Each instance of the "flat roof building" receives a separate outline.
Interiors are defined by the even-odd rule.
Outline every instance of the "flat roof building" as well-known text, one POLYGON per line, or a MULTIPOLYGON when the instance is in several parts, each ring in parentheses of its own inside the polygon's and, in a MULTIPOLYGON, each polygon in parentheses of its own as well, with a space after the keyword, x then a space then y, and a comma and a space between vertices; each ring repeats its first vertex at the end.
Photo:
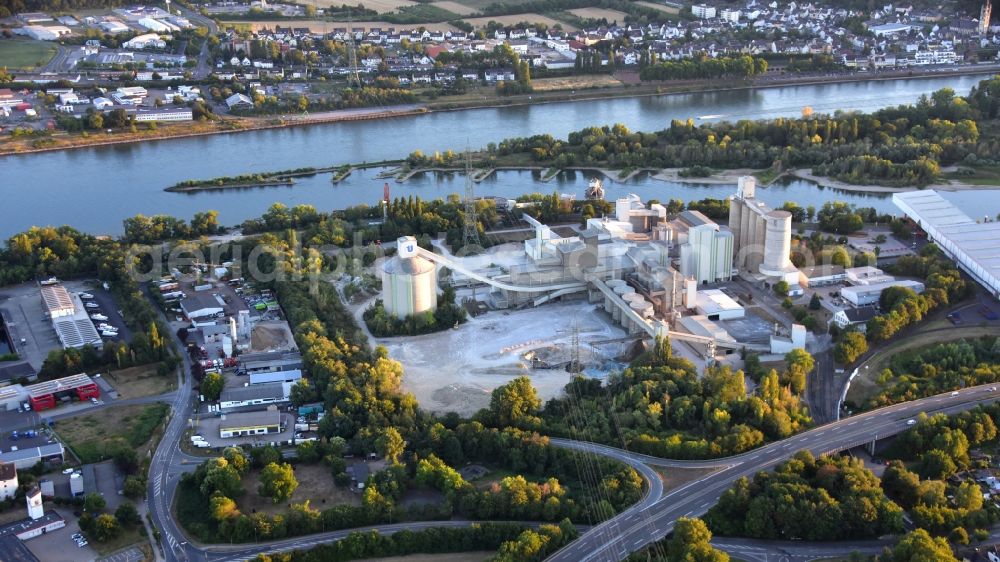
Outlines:
POLYGON ((46 444, 34 447, 27 447, 9 451, 0 452, 0 462, 6 462, 13 463, 18 470, 24 470, 32 467, 41 461, 50 465, 61 465, 64 460, 64 449, 62 443, 56 442, 57 443, 46 444))
POLYGON ((938 245, 945 254, 956 262, 957 266, 982 285, 995 298, 1000 298, 1000 222, 990 222, 978 223, 942 197, 933 189, 892 194, 893 203, 928 234, 929 239, 938 245))
POLYGON ((290 397, 290 390, 293 383, 277 382, 243 387, 227 388, 222 391, 220 398, 220 405, 223 410, 242 407, 287 402, 290 397))
POLYGON ((302 372, 299 368, 293 370, 277 371, 255 372, 249 374, 249 384, 252 386, 271 383, 294 383, 302 378, 302 372))
POLYGON ((207 293, 196 293, 187 296, 180 301, 180 305, 185 315, 190 319, 204 318, 217 316, 223 314, 224 310, 224 305, 215 295, 207 293))
POLYGON ((846 272, 844 266, 834 265, 821 265, 819 266, 801 268, 799 271, 800 275, 800 285, 807 287, 816 287, 830 285, 840 283, 846 279, 846 272))
POLYGON ((58 401, 61 401, 67 397, 83 400, 100 397, 100 391, 96 383, 87 374, 79 374, 52 380, 44 381, 24 388, 33 409, 39 411, 55 407, 58 401))
POLYGON ((41 285, 40 292, 47 315, 51 319, 67 316, 72 316, 76 311, 76 307, 74 301, 66 289, 61 285, 57 284, 53 285, 41 285))
POLYGON ((697 291, 696 302, 696 309, 699 315, 703 315, 710 320, 723 320, 741 318, 745 316, 745 312, 744 308, 732 298, 721 290, 715 289, 697 291))
POLYGON ((856 307, 878 304, 881 292, 890 287, 903 287, 911 289, 918 294, 924 292, 924 284, 918 281, 908 280, 896 280, 893 281, 868 285, 862 285, 846 287, 840 290, 842 297, 856 307))
POLYGON ((273 406, 266 411, 226 414, 222 418, 219 428, 221 438, 230 438, 246 436, 263 435, 282 432, 281 413, 273 406))

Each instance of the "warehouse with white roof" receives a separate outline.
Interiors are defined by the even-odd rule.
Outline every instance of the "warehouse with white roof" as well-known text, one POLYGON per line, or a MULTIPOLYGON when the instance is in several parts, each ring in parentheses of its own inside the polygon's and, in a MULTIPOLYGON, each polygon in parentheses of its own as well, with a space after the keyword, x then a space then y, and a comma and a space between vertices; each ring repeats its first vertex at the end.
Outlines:
POLYGON ((987 289, 995 298, 1000 298, 1000 222, 978 223, 942 197, 935 190, 925 190, 893 194, 893 203, 926 232, 930 240, 937 244, 947 256, 954 260, 959 267, 987 289))

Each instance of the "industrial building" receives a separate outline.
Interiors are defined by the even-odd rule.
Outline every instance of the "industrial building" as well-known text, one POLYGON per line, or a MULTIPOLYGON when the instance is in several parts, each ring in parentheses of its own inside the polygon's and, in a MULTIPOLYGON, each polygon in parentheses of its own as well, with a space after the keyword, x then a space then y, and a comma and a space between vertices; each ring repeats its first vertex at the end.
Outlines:
POLYGON ((186 317, 192 320, 211 318, 223 315, 224 311, 224 303, 216 295, 200 292, 196 292, 187 296, 180 301, 180 306, 186 317))
MULTIPOLYGON (((693 312, 697 309, 697 287, 701 284, 728 280, 736 273, 732 266, 735 235, 698 212, 685 212, 668 222, 665 207, 657 203, 647 205, 635 194, 616 200, 614 216, 590 218, 577 236, 561 236, 529 215, 521 217, 534 229, 534 235, 523 242, 523 252, 506 252, 497 261, 483 262, 475 258, 456 258, 440 247, 433 252, 419 247, 411 236, 398 239, 399 254, 383 264, 383 303, 397 317, 432 309, 437 297, 435 270, 437 266, 449 268, 455 285, 482 283, 489 286, 484 303, 495 309, 513 309, 540 305, 553 300, 579 295, 594 303, 603 303, 604 310, 632 336, 653 337, 666 336, 686 342, 713 355, 717 348, 730 352, 743 349, 768 352, 770 347, 762 342, 739 342, 721 330, 685 330, 679 325, 684 307, 693 312), (681 308, 681 293, 687 295, 681 308)), ((767 264, 757 278, 774 282, 787 277, 797 289, 799 272, 790 264, 790 213, 766 210, 759 223, 762 238, 769 229, 772 245, 761 251, 760 264, 767 264), (778 273, 777 279, 763 274, 778 273), (768 212, 773 225, 768 226, 768 212)), ((746 312, 729 297, 714 299, 711 293, 702 296, 704 318, 741 318, 746 312)), ((804 345, 804 334, 777 342, 781 348, 804 345)), ((752 178, 744 190, 752 198, 752 178)))
POLYGON ((0 501, 12 498, 16 495, 19 483, 16 466, 13 462, 0 462, 0 501))
POLYGON ((299 369, 291 370, 257 372, 249 374, 249 385, 253 386, 257 385, 275 383, 292 383, 296 382, 302 378, 302 371, 299 369))
POLYGON ((223 410, 244 407, 289 402, 291 389, 294 383, 288 382, 276 382, 240 387, 227 388, 222 391, 219 404, 223 410))
POLYGON ((281 413, 272 405, 267 411, 226 414, 222 416, 219 428, 221 438, 231 438, 247 436, 264 435, 283 432, 281 413))
POLYGON ((898 207, 923 230, 934 243, 964 271, 979 283, 995 298, 1000 299, 1000 222, 986 220, 979 224, 933 190, 925 190, 892 194, 893 203, 898 207))
POLYGON ((884 273, 881 269, 871 266, 863 266, 859 267, 849 268, 845 270, 845 280, 852 285, 865 285, 880 284, 893 281, 895 277, 884 273))
POLYGON ((51 320, 54 329, 61 344, 65 348, 79 348, 90 345, 98 349, 103 348, 103 342, 78 295, 69 293, 61 284, 55 283, 41 286, 40 292, 47 317, 51 320))
POLYGON ((799 284, 804 287, 813 288, 838 284, 846 280, 847 276, 845 267, 837 265, 822 265, 818 266, 801 268, 799 284))
POLYGON ((54 380, 44 381, 24 388, 31 406, 36 411, 54 408, 60 401, 69 401, 73 399, 82 400, 101 397, 98 385, 87 374, 78 374, 54 380))
POLYGON ((282 371, 299 369, 303 369, 303 363, 301 355, 297 353, 273 352, 265 352, 263 353, 248 353, 240 355, 242 370, 250 374, 264 372, 282 371))
POLYGON ((4 462, 13 463, 18 470, 24 470, 32 467, 41 461, 51 466, 56 466, 61 465, 64 461, 64 455, 65 451, 61 443, 57 442, 35 446, 31 446, 20 448, 15 448, 9 451, 0 452, 0 462, 4 462))
POLYGON ((697 292, 695 308, 699 314, 704 316, 710 320, 727 320, 745 317, 745 309, 740 305, 731 297, 720 290, 711 289, 697 292))
POLYGON ((799 285, 799 272, 790 262, 791 241, 791 214, 787 211, 773 210, 765 203, 756 199, 755 194, 756 185, 754 177, 744 176, 739 179, 737 193, 730 199, 729 225, 734 241, 734 256, 736 267, 742 272, 752 275, 759 274, 775 282, 783 280, 792 286, 799 285))
POLYGON ((867 285, 861 285, 846 287, 840 291, 842 297, 855 307, 859 307, 873 305, 878 303, 881 293, 886 289, 890 287, 902 287, 911 289, 918 294, 924 292, 924 284, 918 281, 908 280, 896 280, 886 282, 867 285))
POLYGON ((434 311, 437 307, 437 277, 435 264, 429 260, 417 255, 417 242, 415 237, 408 236, 397 239, 397 255, 383 263, 381 278, 382 278, 383 304, 388 314, 400 318, 434 311))
POLYGON ((731 280, 732 276, 733 250, 733 234, 727 229, 723 229, 699 211, 683 211, 678 218, 678 222, 686 227, 685 242, 680 245, 680 273, 686 278, 693 278, 700 284, 731 280))

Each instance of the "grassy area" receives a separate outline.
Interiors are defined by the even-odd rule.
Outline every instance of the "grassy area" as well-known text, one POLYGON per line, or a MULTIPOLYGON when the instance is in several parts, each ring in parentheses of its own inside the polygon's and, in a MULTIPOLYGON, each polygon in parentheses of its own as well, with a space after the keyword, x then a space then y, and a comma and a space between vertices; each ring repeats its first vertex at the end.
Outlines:
POLYGON ((767 185, 774 181, 781 173, 773 168, 769 168, 763 170, 757 171, 752 174, 757 180, 760 185, 767 185))
POLYGON ((30 69, 47 63, 55 55, 57 48, 52 42, 16 39, 17 40, 0 40, 0 67, 7 67, 11 69, 30 69))
POLYGON ((971 174, 959 172, 949 172, 941 175, 946 179, 961 183, 973 185, 988 185, 992 186, 1000 183, 1000 166, 976 166, 970 167, 962 166, 961 170, 972 170, 971 174))
POLYGON ((664 486, 664 491, 670 491, 692 482, 696 481, 719 470, 718 468, 703 468, 699 469, 687 468, 654 467, 654 470, 659 474, 664 486))
POLYGON ((93 463, 109 458, 114 451, 121 447, 135 448, 140 457, 145 456, 145 448, 156 430, 164 421, 169 410, 169 405, 161 403, 144 405, 135 405, 107 408, 95 413, 57 421, 53 429, 83 463, 93 463))
POLYGON ((125 548, 135 545, 142 551, 145 557, 144 560, 153 560, 152 548, 149 543, 149 539, 142 524, 137 524, 132 529, 124 528, 117 538, 104 542, 89 541, 89 546, 101 556, 107 556, 125 548))
POLYGON ((584 75, 553 78, 540 78, 531 80, 534 91, 539 92, 566 90, 600 88, 622 86, 622 82, 612 76, 602 74, 598 75, 584 75))
POLYGON ((158 364, 154 363, 111 372, 107 376, 121 399, 128 399, 159 395, 176 389, 176 378, 174 373, 164 376, 157 373, 158 364))
POLYGON ((251 470, 241 479, 246 493, 237 500, 240 510, 245 513, 262 512, 274 515, 287 512, 287 505, 309 501, 312 508, 323 510, 341 504, 361 506, 361 496, 346 488, 336 487, 330 470, 322 464, 299 464, 294 467, 295 476, 300 484, 290 499, 276 504, 269 498, 260 496, 257 492, 260 470, 251 470))

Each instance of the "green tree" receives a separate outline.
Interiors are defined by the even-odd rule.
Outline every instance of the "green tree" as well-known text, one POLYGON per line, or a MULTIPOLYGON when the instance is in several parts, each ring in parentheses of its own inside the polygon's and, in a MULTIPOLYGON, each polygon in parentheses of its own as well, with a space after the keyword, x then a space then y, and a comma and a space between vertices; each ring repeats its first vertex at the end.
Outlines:
POLYGON ((679 562, 729 562, 729 556, 724 552, 714 549, 710 544, 712 533, 701 519, 682 517, 675 522, 673 536, 670 540, 667 547, 668 560, 679 562))
POLYGON ((292 466, 287 463, 275 463, 273 462, 264 467, 260 475, 260 483, 258 489, 258 493, 262 496, 271 498, 274 503, 278 503, 291 497, 298 485, 292 466))
POLYGON ((290 393, 290 400, 292 404, 298 407, 315 401, 317 400, 317 394, 313 387, 307 379, 303 378, 297 381, 292 387, 290 393))
POLYGON ((85 511, 94 514, 98 513, 104 510, 106 506, 106 502, 100 494, 93 492, 85 495, 83 506, 85 511))
POLYGON ((396 428, 390 426, 380 431, 379 435, 375 441, 375 446, 377 453, 391 463, 397 463, 405 450, 406 442, 396 428))
POLYGON ((904 536, 893 549, 891 558, 892 562, 958 562, 944 537, 932 538, 925 529, 917 529, 904 536))
POLYGON ((94 538, 99 542, 105 542, 118 536, 121 531, 121 526, 118 520, 113 516, 109 514, 101 514, 94 519, 93 530, 94 538))
POLYGON ((122 526, 130 526, 135 525, 141 522, 139 514, 134 504, 130 502, 122 502, 115 511, 114 517, 122 526))
POLYGON ((497 427, 506 427, 510 426, 524 428, 537 427, 540 422, 537 414, 541 406, 541 402, 529 378, 525 376, 519 376, 508 383, 493 390, 489 410, 491 420, 497 427))
POLYGON ((224 379, 220 373, 208 373, 205 376, 200 385, 201 393, 207 401, 218 401, 225 384, 224 379))
POLYGON ((852 363, 856 360, 868 350, 867 340, 864 334, 854 331, 850 331, 843 334, 841 340, 834 348, 834 358, 838 363, 846 365, 852 363))
POLYGON ((137 476, 128 476, 125 481, 123 487, 123 492, 126 497, 136 499, 144 497, 146 494, 146 485, 143 479, 137 476))

